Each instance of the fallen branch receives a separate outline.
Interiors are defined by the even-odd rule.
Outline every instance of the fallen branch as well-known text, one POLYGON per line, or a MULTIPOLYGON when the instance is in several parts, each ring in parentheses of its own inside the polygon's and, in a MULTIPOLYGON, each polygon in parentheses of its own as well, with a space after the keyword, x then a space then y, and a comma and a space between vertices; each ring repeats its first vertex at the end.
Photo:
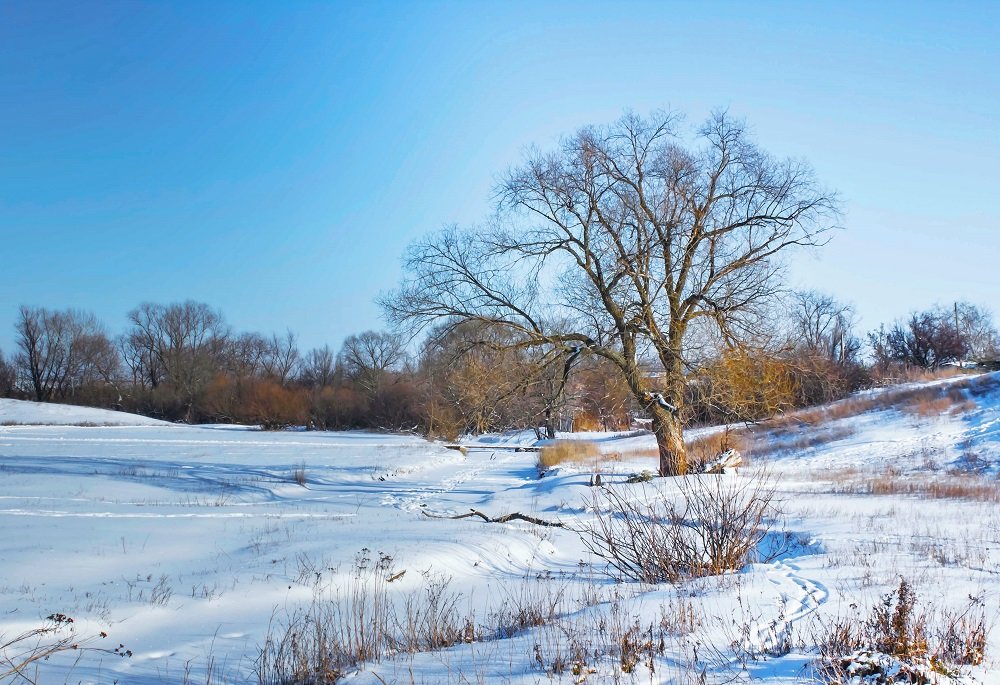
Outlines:
POLYGON ((469 513, 452 516, 444 516, 432 514, 422 510, 423 515, 431 518, 455 520, 473 517, 478 517, 489 523, 505 523, 516 520, 524 521, 532 524, 549 527, 565 527, 563 523, 559 522, 548 521, 515 512, 492 518, 482 512, 472 509, 469 513))

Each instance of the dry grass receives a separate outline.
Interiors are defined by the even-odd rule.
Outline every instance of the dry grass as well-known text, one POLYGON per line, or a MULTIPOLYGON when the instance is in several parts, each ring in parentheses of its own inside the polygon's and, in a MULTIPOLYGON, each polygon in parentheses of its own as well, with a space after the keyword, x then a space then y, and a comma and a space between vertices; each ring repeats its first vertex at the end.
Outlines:
MULTIPOLYGON (((510 644, 510 667, 544 672, 552 682, 582 682, 611 666, 615 682, 633 681, 620 676, 633 672, 642 664, 674 683, 701 682, 686 675, 711 669, 716 653, 704 649, 701 656, 685 649, 680 659, 668 649, 687 642, 680 639, 708 625, 709 617, 687 589, 673 594, 660 605, 659 615, 650 615, 648 623, 641 623, 629 593, 599 582, 581 585, 570 578, 548 573, 531 573, 509 585, 503 584, 478 615, 470 605, 469 596, 449 587, 450 578, 423 572, 418 582, 393 582, 402 577, 389 557, 379 554, 377 562, 364 550, 347 581, 333 568, 335 586, 325 585, 325 570, 307 558, 300 561, 303 580, 314 579, 314 603, 291 615, 286 622, 273 622, 254 668, 256 685, 334 685, 355 669, 384 672, 375 665, 391 660, 405 668, 411 653, 437 651, 464 643, 485 655, 501 653, 500 642, 531 631, 531 638, 510 644), (580 611, 607 603, 607 610, 580 611)), ((483 669, 451 671, 447 651, 440 654, 449 674, 433 682, 466 684, 492 682, 483 669)), ((411 672, 409 678, 376 678, 381 682, 417 683, 411 672)))
POLYGON ((659 459, 659 452, 657 448, 634 448, 630 449, 609 453, 604 457, 610 461, 617 461, 639 459, 659 459))
MULTIPOLYGON (((857 416, 868 411, 898 409, 922 417, 938 416, 947 412, 955 415, 973 410, 978 406, 975 400, 1000 391, 1000 377, 995 375, 987 377, 968 377, 948 384, 934 386, 890 388, 880 392, 848 398, 831 404, 789 412, 763 422, 762 426, 773 434, 778 435, 794 433, 806 427, 813 427, 841 419, 857 416)), ((935 376, 929 380, 950 376, 935 376)))
POLYGON ((323 597, 318 593, 310 606, 293 614, 284 626, 272 624, 254 668, 259 685, 331 685, 339 681, 346 672, 364 662, 378 663, 384 658, 400 652, 430 651, 477 639, 479 635, 471 618, 464 615, 458 608, 461 595, 449 589, 450 578, 430 576, 419 586, 400 593, 393 593, 389 586, 406 572, 396 572, 392 558, 382 553, 374 560, 366 548, 356 557, 354 572, 344 586, 334 588, 331 596, 323 597))
POLYGON ((921 498, 938 499, 956 499, 986 502, 1000 502, 1000 482, 991 481, 973 476, 950 474, 946 475, 936 474, 933 478, 925 476, 913 477, 903 477, 891 474, 880 474, 861 479, 847 481, 835 487, 835 492, 846 494, 917 496, 921 498))
POLYGON ((819 477, 833 483, 832 492, 839 494, 898 496, 915 496, 927 499, 953 499, 983 502, 1000 502, 1000 481, 956 471, 906 475, 895 469, 889 468, 883 471, 865 471, 858 468, 847 468, 820 472, 819 477))
POLYGON ((592 464, 602 458, 603 454, 594 442, 579 440, 560 440, 544 446, 539 453, 537 465, 539 472, 543 473, 557 465, 570 463, 579 464, 592 464))
POLYGON ((305 487, 307 484, 307 475, 304 462, 297 466, 292 473, 292 481, 301 486, 305 487))

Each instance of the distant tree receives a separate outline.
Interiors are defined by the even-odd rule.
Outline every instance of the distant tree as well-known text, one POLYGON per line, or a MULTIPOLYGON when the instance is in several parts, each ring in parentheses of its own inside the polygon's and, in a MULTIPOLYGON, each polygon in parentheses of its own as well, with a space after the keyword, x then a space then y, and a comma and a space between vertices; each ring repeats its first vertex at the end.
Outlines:
POLYGON ((569 405, 577 410, 574 416, 574 430, 601 430, 606 431, 627 429, 630 425, 633 397, 625 380, 615 367, 600 357, 590 356, 583 359, 572 371, 569 393, 569 405))
POLYGON ((1000 338, 993 321, 992 314, 986 309, 967 302, 957 302, 953 307, 953 314, 956 320, 956 325, 965 345, 967 358, 980 361, 988 360, 993 361, 1000 359, 1000 338))
POLYGON ((116 352, 99 321, 91 314, 74 310, 57 311, 23 306, 19 308, 19 318, 16 324, 17 341, 20 351, 15 360, 15 365, 30 386, 30 391, 37 401, 61 400, 70 398, 86 386, 99 382, 112 380, 117 372, 118 360, 116 352))
POLYGON ((793 248, 822 244, 835 216, 835 200, 816 186, 811 170, 801 162, 776 159, 754 145, 744 125, 719 112, 708 119, 691 145, 681 139, 678 115, 658 112, 649 118, 627 115, 609 127, 585 127, 550 153, 535 152, 501 181, 496 225, 470 230, 449 229, 411 245, 405 260, 406 277, 400 288, 380 301, 397 325, 421 327, 444 320, 480 322, 512 331, 516 344, 557 347, 567 356, 577 353, 602 357, 618 369, 638 405, 650 415, 658 446, 660 475, 684 474, 687 468, 681 416, 688 379, 689 332, 701 325, 714 327, 721 338, 735 342, 759 326, 761 307, 772 300, 780 285, 782 258, 793 248), (644 373, 641 363, 652 354, 664 372, 654 377, 644 373))
POLYGON ((514 346, 511 331, 500 327, 484 330, 486 323, 468 321, 456 326, 445 325, 436 328, 427 339, 420 356, 419 369, 425 392, 422 402, 426 424, 432 432, 451 435, 500 431, 517 426, 524 427, 545 425, 546 435, 554 437, 554 422, 561 391, 561 366, 551 363, 559 360, 540 358, 530 348, 514 346))
POLYGON ((938 308, 912 314, 906 322, 898 322, 889 330, 882 328, 869 334, 869 342, 874 354, 876 365, 884 369, 894 364, 933 370, 947 363, 960 361, 966 356, 968 349, 967 343, 956 325, 955 317, 946 310, 938 308))
POLYGON ((301 355, 297 346, 296 337, 294 333, 289 330, 282 336, 272 335, 267 344, 266 351, 262 361, 264 375, 283 385, 287 384, 293 377, 301 360, 301 355))
POLYGON ((336 358, 329 346, 310 350, 303 359, 300 369, 300 381, 309 387, 320 388, 333 386, 336 378, 336 358))
POLYGON ((275 334, 268 338, 258 333, 244 333, 229 336, 225 344, 224 356, 229 372, 240 378, 265 377, 275 380, 283 386, 294 376, 300 361, 300 355, 296 342, 296 336, 288 330, 282 337, 275 334))
POLYGON ((761 420, 798 405, 800 380, 795 362, 778 351, 761 347, 735 346, 724 349, 717 358, 693 372, 688 388, 689 398, 686 408, 692 422, 707 423, 727 423, 761 420))
POLYGON ((178 403, 182 419, 192 420, 196 401, 211 380, 223 367, 229 332, 220 312, 202 303, 187 301, 168 305, 144 303, 128 314, 132 326, 124 338, 125 356, 135 376, 141 378, 154 390, 161 388, 178 403))
POLYGON ((1 349, 0 352, 0 397, 13 397, 15 393, 17 385, 17 372, 14 365, 6 360, 1 349))
POLYGON ((236 378, 250 378, 263 375, 265 366, 264 359, 269 355, 270 341, 258 333, 249 332, 231 336, 227 339, 224 352, 225 364, 227 371, 236 378))
POLYGON ((822 357, 838 364, 847 364, 855 361, 861 348, 861 341, 854 332, 856 318, 853 310, 850 306, 838 302, 831 296, 815 291, 799 291, 792 294, 790 312, 793 322, 793 344, 800 350, 810 355, 822 357))
POLYGON ((856 317, 852 308, 829 295, 815 291, 793 292, 787 302, 787 316, 792 322, 784 348, 778 355, 788 366, 788 370, 795 379, 797 397, 794 406, 805 406, 829 402, 838 399, 859 388, 866 380, 867 374, 860 360, 862 341, 856 334, 856 317))
POLYGON ((400 336, 393 333, 373 331, 369 330, 346 338, 343 344, 338 358, 344 369, 346 375, 369 394, 374 394, 390 372, 401 368, 406 359, 406 352, 403 340, 400 336))

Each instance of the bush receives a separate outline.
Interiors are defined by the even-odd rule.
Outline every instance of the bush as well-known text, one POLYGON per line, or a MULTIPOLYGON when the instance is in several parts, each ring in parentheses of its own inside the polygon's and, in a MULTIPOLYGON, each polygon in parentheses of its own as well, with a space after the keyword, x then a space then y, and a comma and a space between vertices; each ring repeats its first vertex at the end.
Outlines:
POLYGON ((718 574, 740 568, 753 561, 765 560, 758 549, 773 526, 778 512, 774 502, 774 485, 765 473, 749 476, 688 476, 669 481, 678 484, 680 500, 677 504, 643 484, 640 498, 633 497, 636 491, 604 487, 594 494, 595 521, 592 526, 581 531, 584 544, 596 556, 607 561, 615 579, 650 583, 675 582, 692 577, 718 574))

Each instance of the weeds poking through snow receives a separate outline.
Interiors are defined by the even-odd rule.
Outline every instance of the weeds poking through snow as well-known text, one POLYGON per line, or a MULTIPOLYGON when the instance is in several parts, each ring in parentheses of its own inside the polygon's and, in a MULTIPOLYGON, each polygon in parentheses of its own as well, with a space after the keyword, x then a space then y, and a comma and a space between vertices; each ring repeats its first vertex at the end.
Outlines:
POLYGON ((888 685, 892 683, 928 683, 951 682, 951 678, 960 675, 962 667, 981 664, 984 658, 988 632, 981 598, 970 597, 968 606, 958 612, 935 612, 928 608, 918 609, 918 597, 909 582, 901 577, 896 590, 885 595, 866 618, 862 619, 856 614, 838 618, 822 627, 822 633, 817 641, 821 655, 816 664, 818 674, 824 683, 863 683, 867 685, 888 685))
POLYGON ((101 632, 97 635, 80 639, 74 631, 74 619, 62 613, 57 613, 48 616, 44 625, 21 633, 11 637, 0 635, 0 682, 9 677, 29 683, 36 682, 28 675, 28 668, 57 654, 65 652, 95 652, 127 658, 132 657, 132 651, 120 643, 117 647, 109 648, 94 647, 92 643, 108 638, 107 632, 101 632))
POLYGON ((450 579, 443 576, 426 576, 424 585, 411 591, 396 602, 389 592, 389 583, 402 576, 395 569, 392 557, 380 552, 374 559, 369 550, 364 549, 356 556, 353 572, 345 584, 335 588, 328 598, 318 596, 309 607, 292 615, 284 626, 275 626, 273 622, 254 668, 259 685, 328 685, 336 682, 349 670, 364 662, 378 662, 390 654, 438 649, 477 638, 472 619, 461 615, 456 606, 461 596, 449 590, 450 579))

